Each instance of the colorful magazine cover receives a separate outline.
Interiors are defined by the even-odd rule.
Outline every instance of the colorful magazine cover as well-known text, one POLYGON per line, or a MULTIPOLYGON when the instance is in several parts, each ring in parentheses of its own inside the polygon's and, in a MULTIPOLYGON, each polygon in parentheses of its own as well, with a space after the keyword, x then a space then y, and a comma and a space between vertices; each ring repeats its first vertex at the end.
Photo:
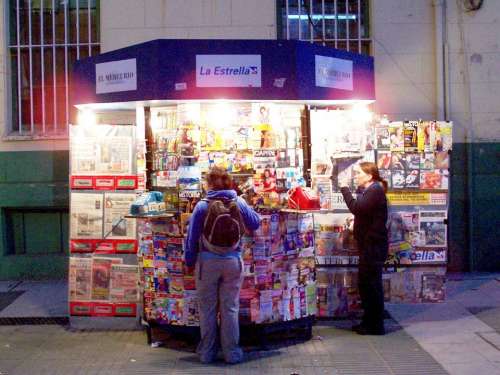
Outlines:
POLYGON ((330 176, 313 176, 311 182, 311 186, 317 193, 320 199, 320 207, 323 209, 332 209, 332 191, 333 193, 332 182, 330 176))
POLYGON ((406 178, 404 170, 391 170, 391 181, 392 181, 391 185, 393 189, 403 189, 407 186, 405 186, 405 182, 406 178))
POLYGON ((435 126, 435 121, 420 121, 418 127, 418 152, 433 152, 434 150, 433 140, 434 138, 433 134, 435 126))
POLYGON ((449 169, 449 156, 448 151, 440 151, 435 153, 435 164, 434 164, 436 169, 449 169))
POLYGON ((433 153, 422 153, 421 156, 420 165, 420 169, 431 170, 435 169, 435 154, 433 153))
POLYGON ((426 247, 447 247, 447 230, 445 222, 447 218, 447 211, 420 211, 419 223, 420 229, 424 236, 424 243, 426 247))
POLYGON ((403 170, 407 168, 407 161, 404 153, 400 152, 392 152, 391 155, 391 170, 403 170))
POLYGON ((422 276, 422 290, 421 294, 422 302, 440 302, 444 301, 445 295, 445 276, 440 274, 432 273, 424 273, 422 276))
POLYGON ((411 152, 413 153, 405 153, 405 157, 406 167, 409 169, 420 169, 421 161, 421 157, 419 153, 411 152))
POLYGON ((254 170, 270 168, 275 168, 276 160, 276 151, 274 150, 266 150, 261 149, 257 150, 254 150, 253 155, 254 170))
POLYGON ((379 170, 382 169, 390 169, 391 167, 391 160, 392 160, 390 151, 377 151, 377 165, 379 170))
POLYGON ((388 125, 378 124, 375 128, 376 149, 379 150, 390 150, 390 146, 391 142, 389 133, 389 129, 388 125))
POLYGON ((420 189, 443 189, 443 186, 447 186, 447 171, 435 169, 436 170, 426 170, 421 171, 420 176, 420 189))
POLYGON ((405 173, 406 173, 405 178, 405 188, 409 188, 418 189, 420 185, 420 173, 419 169, 407 169, 405 173))
MULTIPOLYGON (((441 132, 442 144, 442 151, 448 151, 452 149, 452 126, 453 128, 452 122, 438 122, 438 126, 439 126, 441 132)), ((436 150, 439 151, 441 150, 436 150)))
POLYGON ((396 152, 403 152, 404 150, 404 127, 403 122, 392 122, 389 124, 390 146, 390 150, 396 152))
POLYGON ((417 133, 418 135, 418 121, 406 121, 403 126, 404 142, 404 152, 414 152, 418 150, 417 133))

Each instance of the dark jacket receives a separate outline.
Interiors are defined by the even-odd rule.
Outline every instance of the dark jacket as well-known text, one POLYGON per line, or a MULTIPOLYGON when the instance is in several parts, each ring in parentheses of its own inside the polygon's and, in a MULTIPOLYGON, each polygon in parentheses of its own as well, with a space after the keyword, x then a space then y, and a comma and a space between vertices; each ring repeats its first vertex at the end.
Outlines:
POLYGON ((354 223, 354 237, 357 241, 360 252, 360 262, 365 260, 384 261, 387 256, 388 240, 388 235, 386 226, 387 218, 387 200, 383 188, 380 183, 375 182, 362 192, 358 194, 356 200, 347 187, 340 188, 347 206, 355 218, 354 223))
MULTIPOLYGON (((241 257, 240 249, 230 252, 225 255, 220 255, 209 252, 202 248, 200 250, 200 237, 202 233, 203 226, 208 209, 208 202, 203 200, 198 202, 190 218, 187 237, 185 245, 185 261, 187 266, 194 266, 199 252, 204 259, 216 258, 241 257)), ((236 199, 244 222, 247 229, 252 231, 258 229, 260 222, 260 217, 242 198, 238 197, 234 190, 221 190, 217 191, 207 191, 207 199, 236 199)))

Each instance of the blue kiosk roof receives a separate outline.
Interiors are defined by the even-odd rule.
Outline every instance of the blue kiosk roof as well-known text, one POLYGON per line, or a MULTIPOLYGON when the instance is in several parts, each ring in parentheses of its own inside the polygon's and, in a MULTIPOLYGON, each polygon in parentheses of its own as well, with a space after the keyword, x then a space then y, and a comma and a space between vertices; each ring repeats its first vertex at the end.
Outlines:
POLYGON ((343 51, 306 42, 287 40, 183 40, 159 39, 109 52, 77 61, 74 67, 71 82, 72 104, 80 106, 85 104, 161 101, 210 100, 217 99, 257 101, 262 100, 312 102, 318 101, 331 103, 355 100, 375 101, 374 76, 374 62, 372 57, 343 51))

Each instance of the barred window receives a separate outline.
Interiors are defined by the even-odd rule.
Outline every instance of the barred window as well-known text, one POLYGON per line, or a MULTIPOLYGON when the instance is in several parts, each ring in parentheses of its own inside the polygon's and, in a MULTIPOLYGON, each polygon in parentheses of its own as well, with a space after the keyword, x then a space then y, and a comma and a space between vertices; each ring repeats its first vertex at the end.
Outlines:
POLYGON ((10 92, 11 124, 8 135, 51 137, 67 137, 67 125, 70 119, 69 86, 69 77, 73 63, 78 59, 98 54, 100 50, 99 21, 99 0, 9 0, 8 18, 9 44, 10 92))
POLYGON ((344 50, 365 54, 371 54, 371 46, 369 16, 369 0, 277 0, 278 39, 295 39, 314 42, 344 50))

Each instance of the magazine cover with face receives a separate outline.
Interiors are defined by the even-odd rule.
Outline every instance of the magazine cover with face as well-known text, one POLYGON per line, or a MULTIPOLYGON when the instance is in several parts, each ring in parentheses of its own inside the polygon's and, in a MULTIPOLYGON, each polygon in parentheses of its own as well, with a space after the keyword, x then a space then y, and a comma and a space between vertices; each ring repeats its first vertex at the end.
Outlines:
POLYGON ((441 151, 435 153, 435 161, 434 159, 436 169, 448 169, 449 167, 449 155, 447 151, 441 151))
POLYGON ((420 189, 441 189, 443 185, 443 174, 439 171, 441 170, 430 170, 428 171, 421 171, 420 178, 420 189))
POLYGON ((389 126, 390 144, 390 150, 392 151, 396 151, 403 152, 404 150, 404 129, 403 122, 391 122, 389 126))
POLYGON ((377 151, 377 166, 379 170, 382 169, 390 169, 391 167, 391 152, 389 151, 377 151))
POLYGON ((405 188, 405 182, 406 178, 404 170, 391 170, 392 188, 395 189, 401 189, 405 188))
POLYGON ((418 121, 406 121, 403 126, 404 144, 404 148, 405 152, 413 152, 418 150, 417 134, 418 130, 418 121))
POLYGON ((418 189, 420 185, 420 173, 419 169, 407 169, 406 171, 405 184, 405 188, 411 188, 418 189))
POLYGON ((376 145, 377 150, 390 150, 390 140, 389 129, 388 125, 379 124, 375 127, 375 131, 376 145))

